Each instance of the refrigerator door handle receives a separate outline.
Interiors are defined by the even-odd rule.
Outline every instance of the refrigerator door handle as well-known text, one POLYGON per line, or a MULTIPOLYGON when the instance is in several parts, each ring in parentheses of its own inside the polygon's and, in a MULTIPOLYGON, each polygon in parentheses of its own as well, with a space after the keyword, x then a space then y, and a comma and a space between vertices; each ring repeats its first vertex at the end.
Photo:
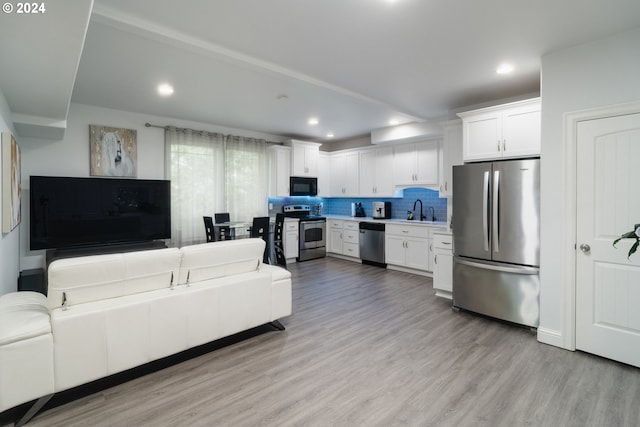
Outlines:
POLYGON ((472 267, 480 268, 502 272, 521 274, 530 275, 535 275, 539 273, 539 268, 535 267, 521 266, 507 266, 476 262, 465 260, 455 256, 455 261, 456 263, 472 267))
POLYGON ((488 218, 489 188, 489 180, 490 174, 489 170, 484 172, 483 193, 483 205, 482 212, 483 218, 483 232, 484 250, 487 251, 489 250, 489 241, 488 218))
POLYGON ((500 180, 500 171, 494 171, 493 194, 493 214, 492 218, 493 222, 492 227, 492 237, 494 252, 497 253, 499 252, 499 202, 500 180))

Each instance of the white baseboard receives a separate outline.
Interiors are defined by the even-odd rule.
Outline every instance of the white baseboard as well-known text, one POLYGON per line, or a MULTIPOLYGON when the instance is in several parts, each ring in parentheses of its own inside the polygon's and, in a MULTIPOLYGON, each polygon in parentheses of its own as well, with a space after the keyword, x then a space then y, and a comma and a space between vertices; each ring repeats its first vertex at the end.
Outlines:
POLYGON ((542 327, 538 327, 537 332, 537 340, 542 343, 570 350, 574 350, 565 347, 564 340, 562 333, 559 331, 548 329, 542 327))

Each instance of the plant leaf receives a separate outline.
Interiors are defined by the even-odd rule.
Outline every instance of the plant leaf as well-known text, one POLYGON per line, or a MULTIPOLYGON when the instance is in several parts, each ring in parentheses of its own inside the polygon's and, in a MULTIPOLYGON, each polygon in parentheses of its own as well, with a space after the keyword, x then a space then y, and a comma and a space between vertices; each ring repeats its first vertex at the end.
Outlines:
POLYGON ((620 240, 628 238, 636 238, 637 240, 637 236, 635 233, 635 227, 634 230, 626 233, 622 235, 618 238, 614 240, 613 244, 614 248, 615 246, 620 240))
POLYGON ((640 239, 637 239, 635 243, 632 246, 629 251, 628 255, 628 259, 630 259, 630 256, 635 253, 638 248, 640 244, 640 239))

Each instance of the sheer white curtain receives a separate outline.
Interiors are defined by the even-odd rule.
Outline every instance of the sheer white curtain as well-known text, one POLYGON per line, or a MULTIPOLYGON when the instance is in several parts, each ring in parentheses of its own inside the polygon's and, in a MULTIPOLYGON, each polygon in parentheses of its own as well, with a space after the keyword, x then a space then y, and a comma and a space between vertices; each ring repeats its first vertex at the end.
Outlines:
POLYGON ((227 211, 231 213, 232 220, 245 221, 251 221, 254 216, 267 216, 268 182, 266 144, 266 140, 231 136, 227 136, 225 159, 226 169, 226 201, 227 211))
POLYGON ((171 246, 179 247, 206 241, 203 216, 212 216, 216 212, 226 212, 224 193, 225 189, 224 135, 171 128, 166 128, 165 133, 165 154, 166 164, 165 168, 167 179, 171 179, 171 201, 172 229, 171 246))

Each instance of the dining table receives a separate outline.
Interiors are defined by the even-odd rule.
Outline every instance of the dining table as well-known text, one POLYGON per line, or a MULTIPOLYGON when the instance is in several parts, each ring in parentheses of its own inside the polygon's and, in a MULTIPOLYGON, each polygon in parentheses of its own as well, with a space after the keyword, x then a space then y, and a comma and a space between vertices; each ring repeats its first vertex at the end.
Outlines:
POLYGON ((242 221, 228 221, 230 222, 217 223, 213 225, 214 229, 214 235, 219 237, 221 229, 228 228, 230 231, 230 236, 232 240, 235 239, 247 238, 250 237, 250 231, 252 226, 252 222, 242 221))

